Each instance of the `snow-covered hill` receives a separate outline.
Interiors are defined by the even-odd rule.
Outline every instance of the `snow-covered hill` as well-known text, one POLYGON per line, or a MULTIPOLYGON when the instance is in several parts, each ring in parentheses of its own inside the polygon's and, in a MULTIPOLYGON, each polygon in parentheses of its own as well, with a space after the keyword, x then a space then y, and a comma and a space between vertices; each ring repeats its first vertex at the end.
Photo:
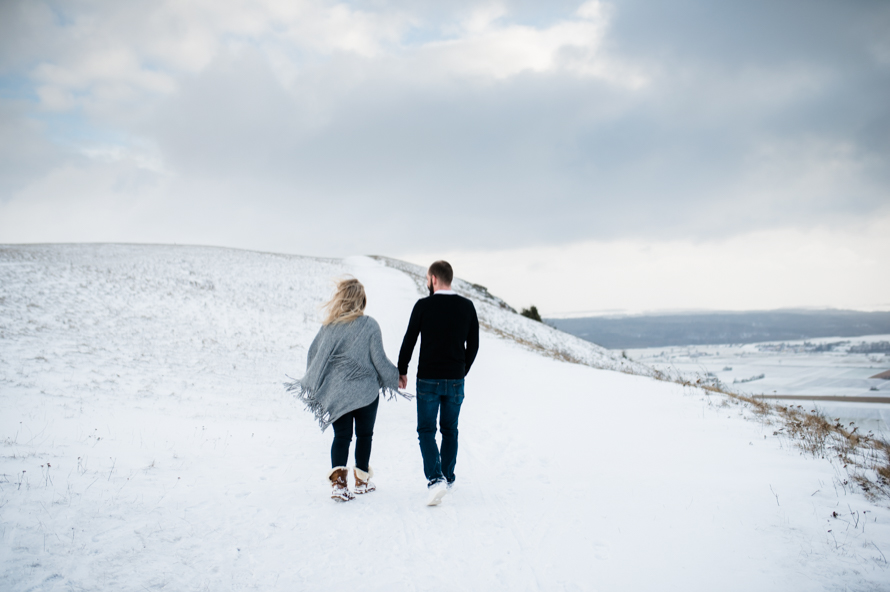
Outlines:
POLYGON ((299 375, 334 278, 351 273, 367 285, 370 314, 382 324, 386 350, 394 360, 412 305, 420 295, 416 268, 384 258, 317 259, 214 248, 110 245, 0 246, 0 590, 321 590, 882 590, 890 588, 890 511, 870 503, 852 489, 826 460, 803 457, 765 425, 741 419, 736 408, 675 384, 626 373, 647 371, 606 351, 521 317, 479 287, 457 283, 458 290, 475 299, 485 330, 462 413, 457 490, 438 508, 423 507, 424 484, 411 402, 383 403, 379 412, 372 459, 379 491, 346 504, 331 503, 323 474, 328 465, 330 438, 283 390, 284 374, 299 375))
MULTIPOLYGON (((452 287, 456 292, 474 301, 482 328, 488 332, 517 342, 532 350, 547 356, 566 361, 587 365, 595 368, 615 370, 641 375, 652 375, 653 368, 624 358, 607 349, 585 340, 563 332, 541 322, 536 322, 519 315, 501 299, 491 295, 485 287, 455 278, 452 287)), ((389 258, 377 256, 373 258, 403 272, 415 280, 420 296, 426 295, 425 282, 426 270, 420 266, 389 258)))

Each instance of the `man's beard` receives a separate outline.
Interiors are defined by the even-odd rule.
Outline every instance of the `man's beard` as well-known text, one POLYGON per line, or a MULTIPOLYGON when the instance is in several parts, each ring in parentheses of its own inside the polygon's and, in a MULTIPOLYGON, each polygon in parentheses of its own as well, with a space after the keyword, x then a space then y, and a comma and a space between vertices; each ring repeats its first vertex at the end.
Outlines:
POLYGON ((432 282, 431 281, 428 285, 429 294, 430 296, 434 295, 434 291, 432 282))

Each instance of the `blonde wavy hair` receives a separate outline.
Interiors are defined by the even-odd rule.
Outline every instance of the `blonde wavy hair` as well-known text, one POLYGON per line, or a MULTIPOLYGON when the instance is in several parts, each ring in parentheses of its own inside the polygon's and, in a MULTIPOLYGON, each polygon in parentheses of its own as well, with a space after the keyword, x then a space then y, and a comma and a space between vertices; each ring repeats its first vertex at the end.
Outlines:
POLYGON ((322 325, 326 325, 350 322, 363 315, 367 302, 364 286, 357 279, 349 278, 337 282, 336 290, 331 300, 322 307, 327 313, 322 325))

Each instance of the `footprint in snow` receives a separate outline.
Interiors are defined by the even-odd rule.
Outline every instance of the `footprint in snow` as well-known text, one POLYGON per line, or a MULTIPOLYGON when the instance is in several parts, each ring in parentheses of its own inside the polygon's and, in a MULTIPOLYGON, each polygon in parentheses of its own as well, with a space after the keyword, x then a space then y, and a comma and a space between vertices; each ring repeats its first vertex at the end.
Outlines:
POLYGON ((593 556, 597 559, 602 560, 606 560, 610 559, 610 551, 608 545, 604 544, 595 544, 593 547, 593 556))

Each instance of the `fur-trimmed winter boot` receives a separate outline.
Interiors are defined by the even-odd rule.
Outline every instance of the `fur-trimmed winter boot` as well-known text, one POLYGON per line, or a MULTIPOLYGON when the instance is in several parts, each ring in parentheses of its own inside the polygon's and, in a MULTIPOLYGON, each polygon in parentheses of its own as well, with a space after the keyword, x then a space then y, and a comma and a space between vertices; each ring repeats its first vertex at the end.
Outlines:
POLYGON ((369 479, 374 476, 373 468, 369 466, 367 473, 355 466, 354 470, 355 486, 354 491, 356 495, 368 493, 376 490, 376 485, 369 479))
POLYGON ((331 469, 327 475, 328 480, 331 484, 332 488, 331 498, 337 501, 343 502, 353 500, 355 495, 348 489, 348 484, 347 480, 348 474, 348 468, 344 466, 340 466, 331 469))

